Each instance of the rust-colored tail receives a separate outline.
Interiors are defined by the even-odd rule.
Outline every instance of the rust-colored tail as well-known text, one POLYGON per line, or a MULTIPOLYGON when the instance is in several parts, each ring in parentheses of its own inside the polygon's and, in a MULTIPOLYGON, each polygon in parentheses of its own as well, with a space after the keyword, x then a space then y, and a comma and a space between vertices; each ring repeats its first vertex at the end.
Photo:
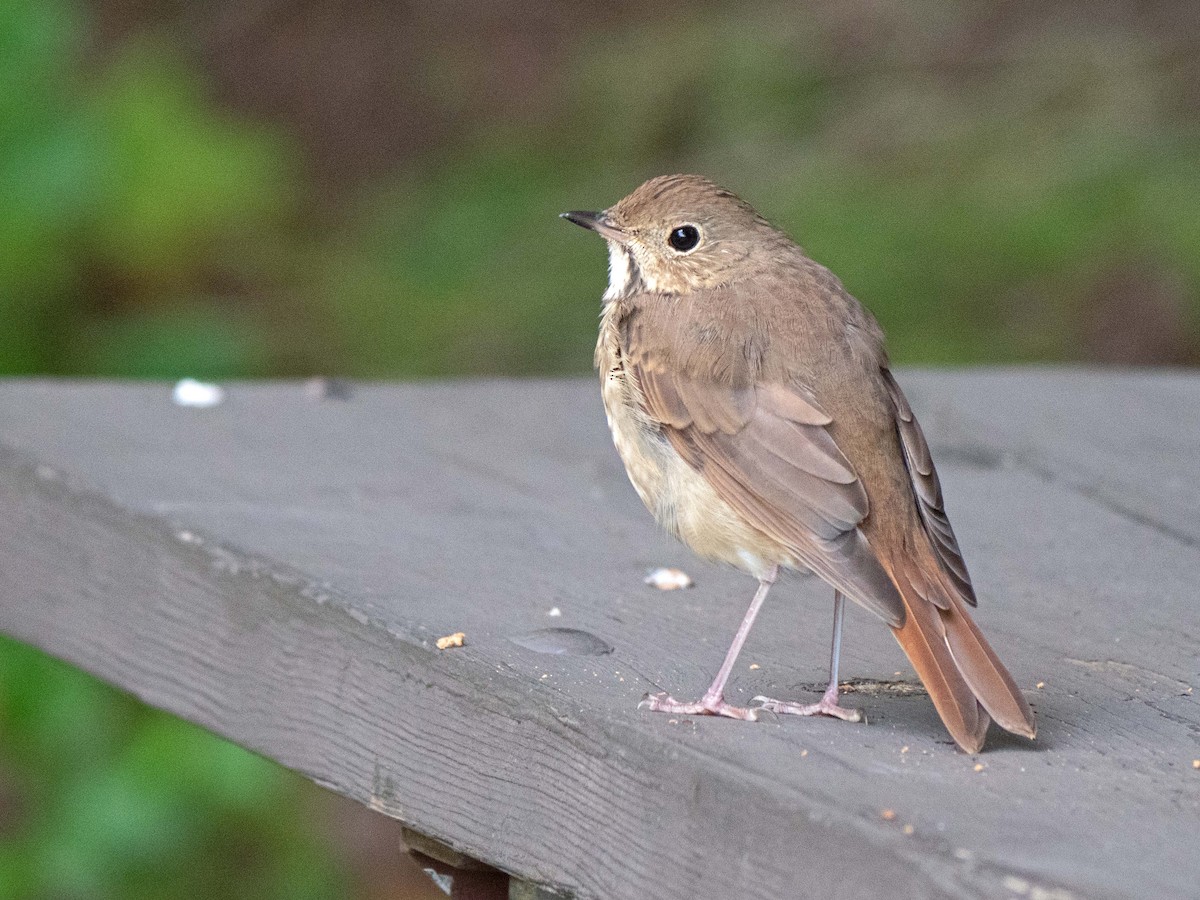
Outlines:
POLYGON ((913 579, 897 578, 896 582, 903 598, 907 613, 905 623, 892 631, 927 689, 941 718, 957 744, 971 754, 982 749, 989 724, 993 719, 1006 730, 1032 739, 1037 734, 1033 714, 1011 676, 984 638, 959 597, 935 583, 927 590, 919 590, 915 585, 925 586, 922 576, 913 579), (925 598, 927 594, 936 594, 937 603, 925 598))

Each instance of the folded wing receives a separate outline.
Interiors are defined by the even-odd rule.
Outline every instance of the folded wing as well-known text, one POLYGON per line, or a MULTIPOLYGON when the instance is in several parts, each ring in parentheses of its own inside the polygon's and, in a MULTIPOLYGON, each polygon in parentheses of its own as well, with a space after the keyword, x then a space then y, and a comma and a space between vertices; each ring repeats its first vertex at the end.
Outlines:
POLYGON ((719 367, 716 377, 706 378, 670 365, 670 360, 647 350, 637 338, 623 341, 627 368, 639 382, 644 410, 660 427, 675 449, 707 479, 719 496, 748 522, 791 551, 800 562, 892 626, 903 624, 905 613, 901 598, 859 527, 870 511, 866 491, 849 460, 835 442, 828 428, 832 420, 803 386, 792 382, 763 383, 719 367))

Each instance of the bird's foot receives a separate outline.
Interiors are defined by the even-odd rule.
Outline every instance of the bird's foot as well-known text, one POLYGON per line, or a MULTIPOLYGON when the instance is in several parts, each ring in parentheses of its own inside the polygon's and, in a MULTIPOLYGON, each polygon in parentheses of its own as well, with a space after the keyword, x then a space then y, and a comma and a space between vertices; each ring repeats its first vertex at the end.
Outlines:
POLYGON ((754 722, 757 718, 757 710, 739 707, 728 704, 720 694, 708 695, 696 702, 680 702, 664 692, 658 694, 648 695, 639 702, 638 708, 683 715, 710 715, 727 717, 754 722))
POLYGON ((823 715, 837 718, 851 722, 857 722, 865 720, 861 710, 842 707, 837 702, 838 696, 835 688, 827 691, 819 702, 811 704, 802 704, 778 700, 759 695, 751 701, 760 705, 756 708, 777 713, 804 716, 812 716, 823 715))

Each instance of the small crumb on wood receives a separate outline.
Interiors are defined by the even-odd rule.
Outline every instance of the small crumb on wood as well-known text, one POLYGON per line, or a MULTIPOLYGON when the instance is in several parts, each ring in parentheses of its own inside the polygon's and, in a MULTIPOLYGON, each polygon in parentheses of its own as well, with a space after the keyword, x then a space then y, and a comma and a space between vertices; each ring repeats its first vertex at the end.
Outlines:
POLYGON ((896 814, 894 810, 890 809, 885 809, 881 811, 881 817, 886 821, 892 821, 896 818, 896 814))
POLYGON ((436 639, 436 647, 440 650, 464 646, 465 636, 465 632, 458 632, 436 639))
POLYGON ((677 568, 660 567, 648 573, 643 582, 664 591, 693 587, 695 583, 688 574, 677 568))
POLYGON ((189 378, 184 378, 175 384, 172 394, 172 401, 176 406, 191 408, 209 408, 218 405, 224 400, 225 394, 224 390, 217 385, 202 382, 189 378))

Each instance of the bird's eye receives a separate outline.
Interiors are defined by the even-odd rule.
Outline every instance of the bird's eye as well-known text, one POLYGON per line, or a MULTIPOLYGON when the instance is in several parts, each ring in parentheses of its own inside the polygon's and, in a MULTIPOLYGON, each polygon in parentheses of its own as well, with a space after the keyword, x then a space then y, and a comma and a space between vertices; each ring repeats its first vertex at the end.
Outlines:
POLYGON ((700 233, 698 227, 688 224, 675 227, 668 236, 668 242, 673 249, 681 253, 685 253, 694 249, 700 241, 700 233))

